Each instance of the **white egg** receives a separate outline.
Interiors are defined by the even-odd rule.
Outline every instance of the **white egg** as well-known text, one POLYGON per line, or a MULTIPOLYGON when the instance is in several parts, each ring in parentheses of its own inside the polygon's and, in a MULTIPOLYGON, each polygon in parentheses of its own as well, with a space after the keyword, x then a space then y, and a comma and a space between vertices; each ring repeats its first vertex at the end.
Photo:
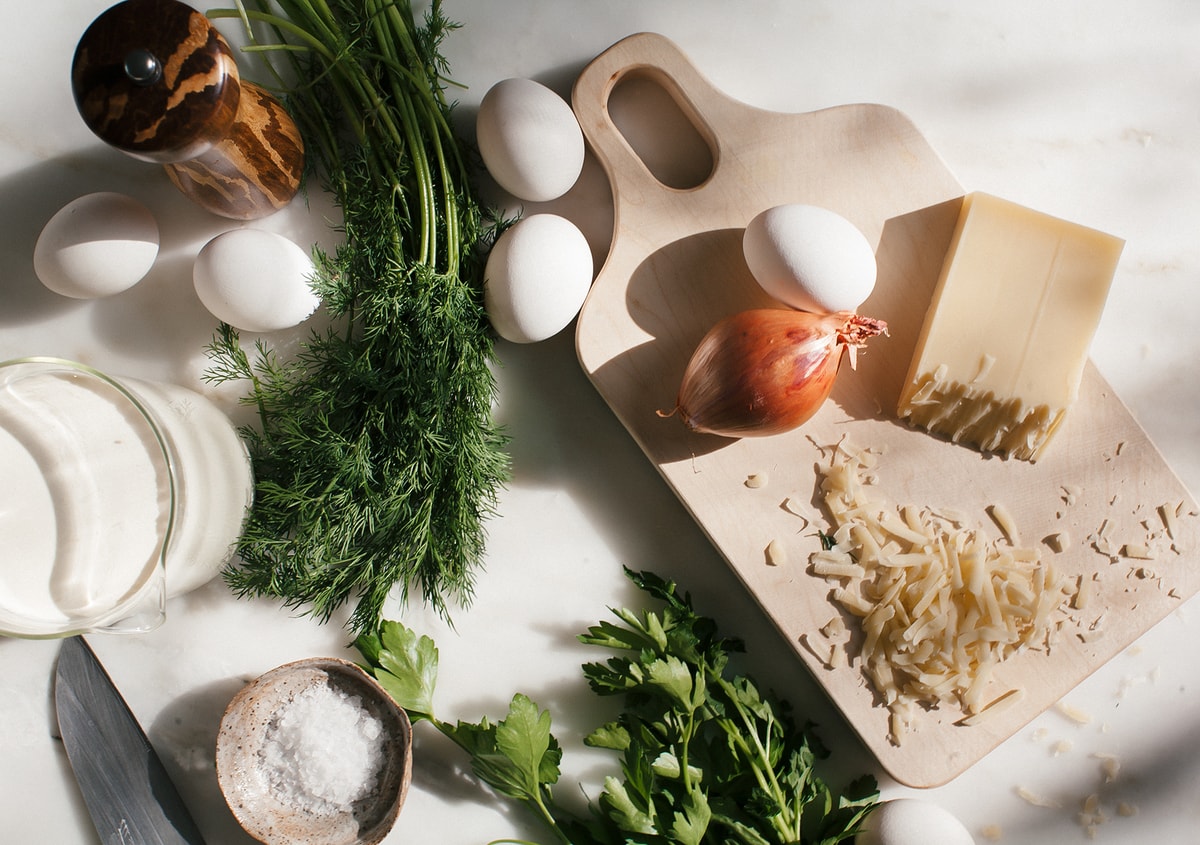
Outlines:
POLYGON ((855 311, 870 295, 876 282, 877 264, 871 244, 853 223, 831 210, 812 205, 786 204, 767 209, 751 220, 744 233, 743 250, 750 272, 768 294, 791 307, 817 313, 855 311))
POLYGON ((568 325, 581 308, 592 282, 593 264, 590 247, 584 235, 574 223, 558 215, 542 213, 520 219, 500 236, 489 254, 485 270, 485 305, 489 319, 501 337, 516 343, 529 343, 544 340, 556 334, 568 325))
POLYGON ((193 281, 198 298, 215 317, 239 329, 255 332, 270 332, 295 326, 311 316, 321 301, 310 285, 314 270, 310 256, 293 241, 277 233, 249 228, 228 231, 213 238, 199 251, 193 267, 193 281))
POLYGON ((881 803, 867 818, 864 829, 856 836, 855 845, 973 845, 974 839, 961 821, 939 805, 920 799, 902 798, 881 803))
POLYGON ((555 199, 566 193, 578 180, 584 161, 584 141, 581 129, 570 106, 553 90, 533 80, 512 77, 496 83, 484 96, 479 108, 476 125, 477 144, 486 169, 501 187, 518 198, 530 202, 543 202, 555 199))
POLYGON ((154 216, 143 204, 126 195, 114 192, 97 192, 78 197, 59 210, 44 226, 35 244, 33 260, 35 273, 45 287, 61 295, 81 299, 105 297, 127 290, 143 278, 155 262, 159 247, 159 230, 154 216))

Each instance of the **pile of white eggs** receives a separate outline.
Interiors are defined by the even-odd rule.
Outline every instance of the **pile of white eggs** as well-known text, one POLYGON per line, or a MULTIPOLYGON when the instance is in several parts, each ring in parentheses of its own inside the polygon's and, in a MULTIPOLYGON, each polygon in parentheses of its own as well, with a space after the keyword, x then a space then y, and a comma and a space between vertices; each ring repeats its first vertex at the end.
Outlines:
MULTIPOLYGON (((770 296, 789 307, 819 313, 856 311, 873 290, 878 272, 873 248, 861 231, 850 221, 831 210, 813 205, 787 204, 767 209, 748 222, 743 239, 744 258, 753 276, 770 296)), ((562 330, 577 315, 588 293, 594 270, 586 238, 571 221, 553 214, 537 213, 520 219, 497 239, 486 266, 485 306, 498 335, 520 344, 543 340, 562 330)), ((568 104, 552 90, 530 79, 512 78, 496 83, 482 99, 477 120, 477 144, 486 168, 498 185, 516 198, 530 202, 546 202, 564 195, 577 181, 585 158, 583 134, 568 104)))
MULTIPOLYGON (((590 246, 581 230, 566 217, 542 211, 520 218, 500 234, 490 252, 485 269, 485 307, 490 321, 501 338, 517 343, 539 342, 557 334, 577 316, 591 286, 594 269, 590 246)), ((476 122, 476 142, 487 171, 500 187, 519 200, 536 203, 558 199, 574 186, 583 168, 585 148, 582 131, 569 105, 551 89, 531 79, 513 78, 496 83, 482 98, 476 122)))
MULTIPOLYGON (((159 228, 152 212, 135 198, 116 192, 96 192, 76 198, 53 215, 43 228, 34 247, 34 272, 48 290, 74 299, 95 299, 112 296, 132 288, 148 274, 159 256, 159 228)), ((313 314, 321 301, 310 284, 315 270, 307 252, 291 240, 270 231, 246 228, 227 231, 209 240, 198 253, 193 266, 193 284, 199 300, 218 319, 246 332, 270 332, 298 325, 313 314)))

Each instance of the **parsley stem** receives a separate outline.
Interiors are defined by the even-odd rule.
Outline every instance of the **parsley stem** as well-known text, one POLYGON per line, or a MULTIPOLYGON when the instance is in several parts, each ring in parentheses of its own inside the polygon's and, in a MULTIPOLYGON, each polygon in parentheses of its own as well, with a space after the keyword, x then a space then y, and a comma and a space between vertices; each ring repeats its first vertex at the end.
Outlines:
MULTIPOLYGON (((751 770, 762 789, 778 802, 781 809, 790 807, 787 796, 779 784, 769 751, 764 745, 753 715, 748 712, 728 680, 717 677, 718 685, 732 703, 742 723, 741 728, 728 719, 728 731, 746 757, 751 770), (744 739, 747 735, 752 739, 753 747, 744 739)), ((799 818, 784 819, 782 813, 771 818, 771 825, 784 837, 784 841, 800 841, 799 818)), ((773 722, 763 728, 768 735, 773 722)))
POLYGON ((686 792, 691 792, 695 787, 689 767, 689 751, 692 740, 695 734, 695 709, 688 713, 684 734, 679 744, 680 748, 679 754, 680 770, 686 792))

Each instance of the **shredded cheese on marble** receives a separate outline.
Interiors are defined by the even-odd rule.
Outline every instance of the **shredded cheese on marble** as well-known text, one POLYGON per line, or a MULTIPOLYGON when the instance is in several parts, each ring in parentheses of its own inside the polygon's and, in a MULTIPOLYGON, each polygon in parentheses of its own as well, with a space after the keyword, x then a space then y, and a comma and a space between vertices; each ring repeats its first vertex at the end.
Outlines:
POLYGON ((1062 701, 1055 704, 1055 709, 1072 721, 1080 725, 1085 725, 1091 722, 1091 715, 1088 713, 1074 706, 1062 701))
POLYGON ((1061 802, 1057 800, 1034 792, 1023 786, 1018 786, 1015 791, 1020 798, 1033 806, 1051 809, 1058 809, 1062 807, 1061 802))

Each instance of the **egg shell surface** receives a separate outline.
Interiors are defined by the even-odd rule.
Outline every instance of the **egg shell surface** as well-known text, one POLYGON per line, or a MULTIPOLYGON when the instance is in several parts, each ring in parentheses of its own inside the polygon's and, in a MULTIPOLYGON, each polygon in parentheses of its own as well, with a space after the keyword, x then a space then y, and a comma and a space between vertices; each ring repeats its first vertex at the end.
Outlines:
POLYGON ((562 196, 575 184, 582 170, 585 147, 581 129, 570 106, 553 90, 531 79, 511 78, 500 81, 490 88, 481 101, 476 120, 477 146, 487 170, 501 187, 519 199, 531 202, 546 202, 562 196))
POLYGON ((590 288, 593 272, 592 254, 586 238, 575 224, 560 215, 541 213, 521 219, 503 232, 491 249, 485 268, 485 307, 490 321, 500 336, 515 343, 533 343, 552 337, 568 325, 580 310, 590 288))
POLYGON ((55 293, 77 299, 90 299, 110 296, 128 289, 144 278, 156 260, 159 248, 159 229, 153 214, 143 204, 131 197, 117 192, 96 192, 77 197, 56 212, 44 226, 35 244, 33 260, 35 273, 44 286, 55 293))
POLYGON ((868 815, 863 831, 856 836, 855 845, 974 845, 973 837, 959 819, 939 805, 921 799, 899 798, 882 803, 868 815))
POLYGON ((314 270, 310 256, 293 241, 274 232, 247 228, 228 231, 213 238, 199 251, 193 267, 193 281, 197 296, 214 316, 238 329, 255 332, 269 332, 296 326, 313 314, 320 302, 310 283, 314 270))
POLYGON ((851 221, 828 209, 812 205, 786 204, 771 208, 754 217, 747 226, 743 238, 743 252, 751 273, 766 292, 777 300, 794 308, 819 313, 854 311, 868 298, 876 282, 877 266, 873 248, 862 232, 851 221))

